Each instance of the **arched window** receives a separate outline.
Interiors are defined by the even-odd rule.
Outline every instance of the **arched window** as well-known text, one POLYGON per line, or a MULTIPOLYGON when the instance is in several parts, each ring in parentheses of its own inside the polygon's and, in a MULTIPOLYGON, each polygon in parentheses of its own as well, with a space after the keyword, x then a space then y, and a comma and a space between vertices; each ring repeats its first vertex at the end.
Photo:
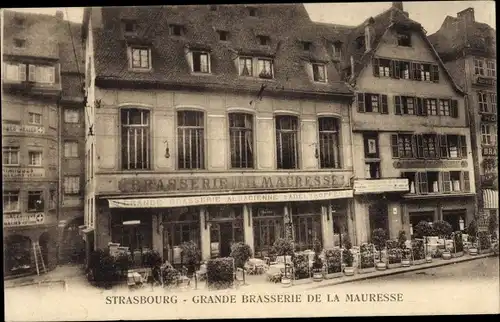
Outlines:
POLYGON ((204 129, 204 113, 197 111, 178 111, 177 116, 178 153, 178 169, 204 169, 205 165, 205 144, 204 140, 205 136, 204 129))
POLYGON ((253 115, 246 113, 229 113, 229 130, 230 142, 231 164, 231 168, 253 168, 253 115))
POLYGON ((150 141, 150 113, 148 110, 135 108, 130 108, 121 110, 122 144, 122 168, 125 170, 147 170, 151 168, 150 161, 151 156, 150 141))
POLYGON ((320 168, 341 168, 340 157, 340 140, 339 136, 340 122, 338 118, 332 117, 321 117, 318 119, 319 137, 319 148, 320 168))
POLYGON ((287 115, 280 115, 275 117, 276 125, 276 142, 277 164, 277 169, 295 169, 299 168, 298 159, 298 135, 299 131, 298 122, 298 117, 287 115))

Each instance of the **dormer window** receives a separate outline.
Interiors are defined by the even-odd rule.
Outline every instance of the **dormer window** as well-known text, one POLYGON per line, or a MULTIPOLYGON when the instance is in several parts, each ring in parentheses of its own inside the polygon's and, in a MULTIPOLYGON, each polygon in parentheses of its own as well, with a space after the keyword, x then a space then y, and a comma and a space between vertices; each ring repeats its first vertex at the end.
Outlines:
POLYGON ((221 30, 217 31, 217 32, 219 36, 219 40, 222 41, 228 41, 229 39, 229 32, 221 30))
POLYGON ((259 58, 258 61, 258 77, 261 78, 268 79, 272 79, 273 77, 273 61, 274 60, 270 59, 259 58))
POLYGON ((302 43, 302 47, 304 51, 309 51, 311 48, 312 47, 312 43, 307 41, 303 41, 302 43))
POLYGON ((342 43, 338 42, 337 42, 333 44, 332 48, 333 58, 337 60, 339 60, 341 59, 342 43))
POLYGON ((325 83, 327 79, 326 78, 326 68, 325 64, 315 63, 312 64, 313 74, 313 78, 315 82, 318 82, 325 83))
POLYGON ((255 77, 266 79, 273 79, 274 75, 273 64, 273 59, 271 58, 244 57, 239 57, 239 61, 238 68, 240 76, 255 77))
POLYGON ((135 21, 131 20, 123 20, 123 29, 126 34, 131 34, 137 32, 137 25, 135 21))
POLYGON ((257 36, 257 37, 260 45, 265 46, 269 46, 270 44, 270 37, 268 36, 261 35, 257 36))
POLYGON ((249 77, 253 76, 253 59, 250 57, 240 57, 239 60, 239 75, 242 76, 249 76, 249 77))
POLYGON ((210 73, 210 55, 208 52, 194 51, 192 53, 192 63, 193 63, 192 67, 192 71, 195 73, 210 73))
POLYGON ((14 46, 17 48, 24 48, 26 43, 26 40, 22 39, 14 39, 14 46))
POLYGON ((172 24, 170 25, 169 26, 170 34, 174 36, 182 36, 183 34, 183 27, 182 25, 172 24))
POLYGON ((397 32, 398 46, 412 47, 411 46, 411 34, 408 32, 399 31, 397 32))
POLYGON ((247 8, 249 15, 250 16, 254 17, 257 16, 257 9, 253 7, 249 7, 247 8))
POLYGON ((145 47, 130 47, 130 56, 131 68, 134 69, 150 69, 151 67, 151 52, 149 48, 145 47))

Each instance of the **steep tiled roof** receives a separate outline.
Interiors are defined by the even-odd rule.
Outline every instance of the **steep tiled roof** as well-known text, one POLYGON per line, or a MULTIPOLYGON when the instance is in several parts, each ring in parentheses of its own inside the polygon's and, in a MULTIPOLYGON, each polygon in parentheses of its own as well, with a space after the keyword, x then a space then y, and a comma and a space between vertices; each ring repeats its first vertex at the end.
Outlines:
POLYGON ((495 29, 491 27, 487 24, 474 21, 474 22, 465 23, 458 18, 449 16, 447 16, 439 30, 428 37, 431 42, 441 56, 443 56, 444 60, 448 60, 448 57, 452 57, 465 48, 469 48, 486 52, 496 57, 496 36, 495 29), (492 44, 488 45, 484 39, 491 37, 492 44))
POLYGON ((98 80, 106 80, 115 79, 179 85, 202 85, 207 87, 260 88, 262 82, 268 83, 267 91, 288 90, 298 92, 351 94, 346 85, 342 82, 336 69, 330 62, 327 66, 329 83, 325 84, 316 84, 311 81, 304 66, 304 60, 331 61, 330 56, 324 46, 321 38, 316 35, 315 28, 302 4, 281 4, 279 5, 251 5, 258 10, 257 17, 248 16, 246 5, 219 5, 216 11, 211 11, 208 6, 174 6, 154 7, 102 8, 103 29, 94 29, 94 40, 96 75, 98 80), (151 43, 152 67, 151 72, 136 72, 128 70, 127 61, 127 43, 121 31, 121 19, 135 19, 138 23, 138 33, 143 41, 151 43), (236 61, 238 54, 274 56, 274 80, 246 79, 238 76, 236 61), (211 49, 211 65, 212 75, 191 75, 184 49, 191 46, 211 49), (179 24, 184 26, 185 34, 181 37, 170 36, 168 28, 169 24, 179 24), (270 36, 270 46, 261 46, 256 39, 258 35, 270 36), (217 30, 229 31, 229 42, 219 42, 217 30), (312 50, 307 54, 301 46, 300 41, 308 41, 312 43, 312 50))

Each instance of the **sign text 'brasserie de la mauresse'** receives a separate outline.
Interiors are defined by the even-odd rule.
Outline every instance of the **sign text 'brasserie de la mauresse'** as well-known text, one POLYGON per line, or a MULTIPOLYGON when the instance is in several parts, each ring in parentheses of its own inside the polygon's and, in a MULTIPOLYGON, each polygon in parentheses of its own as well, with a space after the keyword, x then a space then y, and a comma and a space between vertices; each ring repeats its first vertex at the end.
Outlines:
POLYGON ((245 176, 223 177, 170 177, 166 179, 146 178, 124 178, 119 181, 118 187, 121 192, 133 193, 146 192, 163 192, 186 191, 222 191, 275 190, 306 189, 318 189, 345 188, 350 184, 343 175, 303 175, 285 176, 281 175, 279 176, 245 176))

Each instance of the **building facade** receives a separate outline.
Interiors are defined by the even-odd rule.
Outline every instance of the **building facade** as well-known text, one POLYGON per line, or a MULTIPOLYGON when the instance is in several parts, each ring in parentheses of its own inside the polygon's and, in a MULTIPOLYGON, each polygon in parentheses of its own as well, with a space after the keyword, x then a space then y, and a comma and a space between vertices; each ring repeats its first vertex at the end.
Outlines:
POLYGON ((458 13, 456 18, 447 16, 439 30, 429 37, 454 79, 467 93, 473 155, 475 167, 477 198, 478 213, 492 213, 498 215, 498 160, 497 137, 497 100, 496 67, 496 37, 495 30, 489 25, 475 21, 474 8, 469 8, 458 13))
POLYGON ((315 238, 331 249, 353 230, 351 175, 352 168, 349 108, 353 95, 340 77, 327 49, 302 5, 170 6, 166 8, 92 8, 85 11, 83 37, 86 48, 86 89, 89 119, 86 138, 86 151, 88 162, 85 191, 85 233, 89 249, 106 248, 111 241, 133 250, 148 248, 156 250, 172 263, 180 261, 180 244, 192 240, 199 245, 203 259, 229 255, 232 242, 245 241, 258 257, 265 256, 277 237, 293 236, 297 250, 311 249, 315 238))
POLYGON ((350 31, 346 45, 347 54, 346 75, 356 94, 356 100, 351 112, 352 121, 354 181, 354 207, 357 243, 369 242, 374 229, 381 228, 386 230, 390 238, 397 238, 400 231, 405 231, 407 236, 412 236, 412 227, 422 220, 428 221, 447 220, 455 230, 463 230, 463 223, 470 221, 474 213, 474 177, 471 144, 463 92, 454 83, 426 36, 422 26, 409 18, 401 2, 394 2, 391 8, 350 31))
POLYGON ((63 130, 60 123, 62 98, 67 98, 67 88, 64 80, 68 64, 61 59, 61 44, 65 41, 63 36, 67 27, 60 11, 56 16, 52 16, 4 11, 4 38, 2 80, 3 91, 2 98, 3 211, 4 253, 4 277, 36 273, 37 263, 42 270, 41 260, 35 262, 35 251, 40 245, 41 254, 46 268, 51 269, 57 264, 59 231, 58 226, 60 210, 60 177, 65 168, 62 164, 60 143, 63 130))

